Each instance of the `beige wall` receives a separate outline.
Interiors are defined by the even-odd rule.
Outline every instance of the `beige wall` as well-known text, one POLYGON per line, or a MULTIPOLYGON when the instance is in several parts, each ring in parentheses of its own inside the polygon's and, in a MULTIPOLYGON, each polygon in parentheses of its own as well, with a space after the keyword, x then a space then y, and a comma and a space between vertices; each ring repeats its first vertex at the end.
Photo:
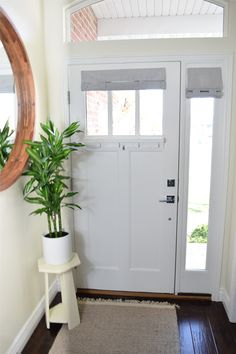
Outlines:
MULTIPOLYGON (((43 288, 42 275, 39 275, 36 262, 41 254, 41 244, 40 235, 45 229, 45 224, 42 218, 38 217, 29 216, 30 208, 23 200, 22 195, 22 190, 23 182, 22 179, 6 191, 0 193, 0 222, 1 226, 0 237, 0 280, 1 284, 0 299, 0 354, 5 353, 39 302, 43 294, 43 288)), ((37 128, 40 120, 46 118, 47 106, 46 87, 44 57, 44 50, 41 0, 30 1, 26 0, 0 0, 0 5, 7 13, 11 19, 23 40, 32 66, 36 89, 37 98, 36 102, 37 118, 37 128)))

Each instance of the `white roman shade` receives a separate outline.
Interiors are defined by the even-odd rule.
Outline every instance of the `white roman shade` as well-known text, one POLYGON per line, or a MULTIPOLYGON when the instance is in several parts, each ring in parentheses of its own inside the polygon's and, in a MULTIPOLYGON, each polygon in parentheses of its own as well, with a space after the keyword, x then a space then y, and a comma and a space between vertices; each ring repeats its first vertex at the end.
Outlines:
POLYGON ((13 75, 0 75, 0 93, 13 93, 15 92, 14 87, 14 79, 13 75))
POLYGON ((218 66, 214 68, 189 68, 187 71, 187 80, 186 97, 189 98, 204 97, 208 97, 221 98, 223 95, 223 89, 222 70, 218 66))
POLYGON ((157 89, 166 89, 166 72, 165 68, 149 68, 147 69, 132 69, 110 70, 106 70, 84 71, 81 72, 81 91, 101 91, 124 90, 134 90, 157 89))

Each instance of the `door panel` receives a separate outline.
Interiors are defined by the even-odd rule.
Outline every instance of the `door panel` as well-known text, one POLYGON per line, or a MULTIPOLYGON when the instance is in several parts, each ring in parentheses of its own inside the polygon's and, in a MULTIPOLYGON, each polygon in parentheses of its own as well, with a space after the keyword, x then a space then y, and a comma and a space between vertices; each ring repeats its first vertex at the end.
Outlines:
POLYGON ((119 218, 116 217, 119 213, 119 186, 118 173, 119 169, 118 162, 118 152, 85 152, 74 157, 73 163, 78 165, 73 180, 74 189, 80 191, 79 196, 74 200, 82 206, 82 211, 76 211, 75 215, 76 247, 82 261, 81 270, 83 275, 80 279, 80 286, 85 287, 99 287, 100 281, 104 276, 108 282, 113 282, 114 273, 120 271, 120 266, 119 255, 116 251, 119 246, 119 218))
MULTIPOLYGON (((134 136, 131 140, 116 136, 114 141, 102 141, 98 137, 88 144, 82 153, 75 154, 72 164, 74 189, 81 191, 75 201, 82 205, 83 211, 76 211, 74 221, 75 227, 76 249, 82 261, 82 265, 78 268, 78 287, 85 288, 136 291, 163 292, 173 293, 175 276, 176 221, 177 211, 179 118, 180 64, 173 62, 168 63, 146 64, 148 66, 165 67, 167 75, 167 88, 164 92, 163 121, 163 136, 142 139, 134 136), (168 196, 175 196, 175 203, 163 203, 158 200, 163 200, 168 196), (171 187, 167 186, 167 179, 175 179, 175 185, 171 187)), ((80 75, 82 68, 78 65, 71 65, 69 69, 69 83, 71 95, 70 118, 72 122, 84 116, 83 104, 83 95, 80 89, 80 75)), ((109 64, 104 68, 109 70, 109 64)), ((82 127, 86 125, 83 121, 82 127)))
POLYGON ((144 279, 147 284, 145 290, 150 291, 155 287, 160 292, 164 291, 173 292, 174 280, 175 248, 172 246, 175 241, 176 215, 176 204, 172 204, 160 203, 159 200, 163 198, 163 191, 168 192, 166 186, 166 181, 168 177, 164 175, 162 166, 165 164, 163 153, 153 152, 134 152, 130 154, 130 184, 129 188, 130 192, 130 268, 131 276, 134 280, 134 286, 138 291, 140 279, 144 279), (165 277, 158 283, 161 274, 165 274, 165 277))

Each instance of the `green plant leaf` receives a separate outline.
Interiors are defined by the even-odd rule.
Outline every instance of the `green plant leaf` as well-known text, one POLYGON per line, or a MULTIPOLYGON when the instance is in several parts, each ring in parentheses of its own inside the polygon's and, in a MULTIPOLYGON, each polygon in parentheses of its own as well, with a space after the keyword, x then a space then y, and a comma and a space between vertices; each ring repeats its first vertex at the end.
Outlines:
POLYGON ((26 148, 26 150, 30 157, 33 161, 38 163, 41 164, 41 161, 40 156, 37 152, 37 151, 30 148, 26 148))
POLYGON ((38 209, 30 213, 30 215, 42 215, 42 214, 47 212, 47 208, 42 208, 38 209))
POLYGON ((78 209, 82 210, 82 209, 78 204, 70 203, 64 203, 63 206, 74 208, 78 208, 78 209))
POLYGON ((50 234, 60 234, 61 230, 61 207, 76 208, 80 208, 79 205, 72 203, 64 203, 63 200, 78 194, 74 191, 68 191, 68 187, 65 181, 71 178, 64 173, 64 163, 73 151, 76 151, 84 145, 77 141, 76 142, 66 141, 70 138, 72 138, 73 134, 79 132, 79 123, 77 122, 71 124, 61 133, 55 126, 51 120, 47 120, 46 123, 41 123, 41 127, 43 132, 40 136, 41 141, 29 142, 31 141, 24 141, 28 147, 26 149, 29 155, 29 159, 27 167, 23 174, 29 178, 24 187, 24 199, 31 204, 38 204, 43 206, 32 213, 36 215, 44 213, 47 214, 48 225, 50 234))
POLYGON ((8 119, 2 129, 0 129, 0 170, 4 167, 7 161, 8 160, 13 147, 13 144, 10 138, 14 132, 13 130, 10 130, 8 119))
POLYGON ((28 194, 28 193, 32 191, 33 186, 35 182, 35 181, 34 179, 30 179, 25 185, 23 190, 23 194, 24 196, 28 194))
POLYGON ((67 193, 65 196, 64 194, 64 198, 69 198, 74 196, 78 194, 78 192, 71 192, 67 193))

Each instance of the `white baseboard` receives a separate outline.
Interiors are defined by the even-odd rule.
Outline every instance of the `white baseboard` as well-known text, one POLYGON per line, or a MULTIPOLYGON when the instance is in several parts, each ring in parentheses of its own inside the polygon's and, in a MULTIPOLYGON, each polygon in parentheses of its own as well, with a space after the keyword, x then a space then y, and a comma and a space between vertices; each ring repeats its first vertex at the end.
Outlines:
MULTIPOLYGON (((42 298, 31 315, 21 329, 15 338, 12 344, 6 353, 7 354, 20 354, 23 349, 34 331, 40 321, 42 317, 45 312, 45 296, 42 297, 42 298)), ((58 282, 56 278, 50 287, 49 292, 50 303, 58 292, 58 282)))
POLYGON ((229 295, 226 289, 224 288, 220 288, 220 302, 221 300, 223 304, 226 312, 229 319, 230 321, 231 316, 231 312, 230 299, 229 295))

